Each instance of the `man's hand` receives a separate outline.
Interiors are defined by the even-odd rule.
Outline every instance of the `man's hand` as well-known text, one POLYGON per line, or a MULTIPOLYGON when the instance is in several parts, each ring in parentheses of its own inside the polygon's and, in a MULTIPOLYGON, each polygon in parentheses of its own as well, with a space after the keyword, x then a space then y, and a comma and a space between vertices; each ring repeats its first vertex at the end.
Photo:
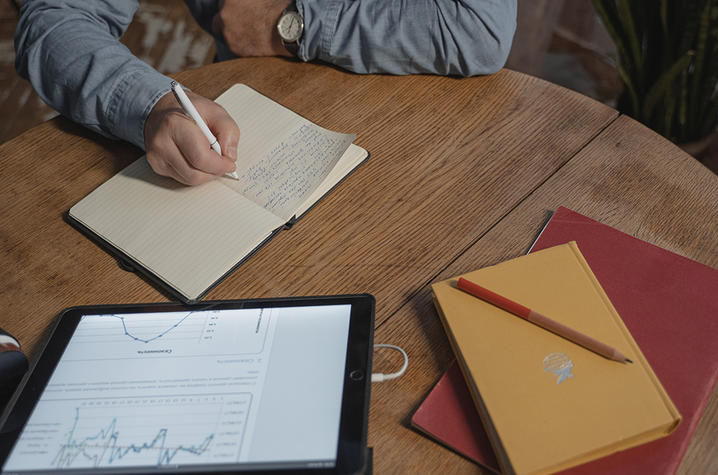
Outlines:
POLYGON ((193 120, 186 115, 171 92, 163 96, 152 109, 145 123, 144 136, 147 159, 151 167, 157 174, 170 177, 183 184, 192 185, 200 184, 234 170, 237 157, 237 146, 240 132, 237 125, 224 108, 212 101, 187 90, 187 94, 219 142, 223 155, 221 156, 211 149, 207 139, 193 120))
POLYGON ((231 51, 238 57, 257 56, 291 56, 282 43, 276 28, 277 23, 282 12, 289 4, 289 0, 220 0, 218 13, 213 18, 212 29, 214 33, 223 37, 231 51))

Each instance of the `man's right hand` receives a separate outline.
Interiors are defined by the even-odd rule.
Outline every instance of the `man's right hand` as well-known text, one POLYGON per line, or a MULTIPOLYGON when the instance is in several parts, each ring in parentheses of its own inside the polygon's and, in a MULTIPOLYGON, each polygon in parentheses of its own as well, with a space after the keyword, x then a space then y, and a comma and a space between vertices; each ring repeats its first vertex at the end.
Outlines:
POLYGON ((213 101, 186 90, 188 96, 219 142, 223 155, 219 155, 211 149, 207 139, 193 120, 185 114, 171 92, 164 95, 156 104, 147 118, 144 129, 144 136, 147 159, 152 169, 159 175, 170 177, 181 183, 188 185, 198 185, 235 170, 235 162, 237 158, 237 146, 240 133, 237 125, 224 108, 213 101))

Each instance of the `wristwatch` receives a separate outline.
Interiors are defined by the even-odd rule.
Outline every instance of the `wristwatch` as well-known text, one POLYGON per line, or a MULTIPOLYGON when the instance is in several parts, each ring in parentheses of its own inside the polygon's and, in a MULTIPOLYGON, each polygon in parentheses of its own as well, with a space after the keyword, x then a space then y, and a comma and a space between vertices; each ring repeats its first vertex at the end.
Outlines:
POLYGON ((282 13, 277 23, 277 30, 283 44, 287 50, 295 56, 297 55, 299 47, 299 41, 302 36, 304 28, 304 22, 302 17, 299 13, 296 5, 296 1, 292 0, 288 7, 282 13))

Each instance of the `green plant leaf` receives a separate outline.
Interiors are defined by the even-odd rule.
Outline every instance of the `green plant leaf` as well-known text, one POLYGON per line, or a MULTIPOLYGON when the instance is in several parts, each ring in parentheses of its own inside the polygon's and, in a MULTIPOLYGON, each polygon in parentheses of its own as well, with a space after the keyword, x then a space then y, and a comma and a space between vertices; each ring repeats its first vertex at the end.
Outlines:
POLYGON ((697 32, 700 13, 700 8, 699 3, 705 0, 684 0, 682 3, 674 2, 673 14, 677 17, 675 24, 677 25, 675 34, 678 39, 678 46, 677 53, 680 54, 690 49, 694 42, 697 32))
POLYGON ((718 123, 718 99, 708 103, 706 114, 702 122, 702 127, 698 129, 698 132, 695 137, 696 140, 701 138, 711 133, 717 129, 718 123))
POLYGON ((615 0, 593 0, 593 5, 600 17, 604 26, 616 45, 618 54, 616 63, 618 69, 618 65, 623 65, 625 72, 632 72, 634 68, 632 67, 631 60, 626 48, 626 40, 619 29, 620 27, 620 21, 613 2, 615 0))
POLYGON ((692 51, 688 51, 667 70, 663 72, 647 93, 645 99, 641 112, 642 122, 649 123, 655 107, 661 99, 671 93, 671 86, 678 76, 687 69, 695 53, 692 51))
POLYGON ((699 124, 697 122, 702 107, 698 102, 700 97, 699 93, 702 92, 702 85, 706 50, 709 35, 710 17, 712 9, 712 0, 707 0, 701 13, 697 38, 695 59, 693 62, 693 71, 691 76, 688 107, 688 115, 689 119, 688 124, 688 129, 697 129, 699 124))
POLYGON ((634 11, 634 16, 642 17, 644 36, 638 39, 641 41, 641 51, 645 73, 645 78, 649 84, 663 71, 672 64, 675 59, 674 54, 674 49, 671 40, 666 36, 660 9, 658 5, 652 9, 646 9, 645 4, 641 2, 634 2, 637 7, 649 11, 643 15, 640 11, 634 11))
POLYGON ((628 43, 627 48, 630 54, 635 73, 633 86, 639 94, 646 88, 645 82, 646 72, 643 68, 643 62, 641 54, 641 49, 639 37, 640 31, 638 30, 631 11, 629 0, 617 0, 616 6, 617 6, 619 20, 628 43))
POLYGON ((630 0, 591 0, 607 31, 616 44, 617 60, 615 65, 624 87, 617 106, 622 113, 626 113, 673 140, 683 142, 696 139, 698 134, 713 130, 718 122, 718 0, 661 0, 657 2, 630 0))
POLYGON ((715 124, 715 117, 710 115, 708 111, 712 104, 718 101, 718 1, 712 0, 712 10, 708 14, 708 28, 705 46, 705 50, 702 76, 700 82, 697 83, 697 108, 696 115, 699 126, 707 122, 715 124))
POLYGON ((670 42, 668 22, 668 0, 661 0, 660 11, 661 24, 663 35, 664 47, 668 49, 670 42))
POLYGON ((624 84, 625 89, 628 93, 629 98, 631 106, 631 110, 625 110, 621 111, 633 117, 640 121, 639 112, 640 114, 640 108, 637 94, 632 84, 631 77, 626 71, 621 64, 617 64, 617 70, 624 84))
POLYGON ((675 134, 672 133, 673 120, 675 113, 676 103, 676 99, 674 95, 670 95, 665 97, 665 112, 663 118, 663 131, 657 130, 657 131, 670 140, 675 141, 675 134))
POLYGON ((679 109, 678 113, 679 125, 676 137, 678 143, 683 143, 687 142, 686 138, 687 106, 687 87, 688 81, 687 79, 688 75, 686 70, 681 76, 681 86, 679 90, 680 98, 679 109))

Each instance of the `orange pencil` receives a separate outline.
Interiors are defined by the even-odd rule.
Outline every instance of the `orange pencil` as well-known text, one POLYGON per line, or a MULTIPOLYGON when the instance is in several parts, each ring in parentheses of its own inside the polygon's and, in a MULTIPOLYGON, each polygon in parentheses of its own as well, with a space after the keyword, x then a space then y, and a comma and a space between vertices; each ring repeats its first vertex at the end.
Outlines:
POLYGON ((470 294, 537 325, 600 355, 612 360, 624 363, 633 362, 616 349, 597 340, 564 325, 522 305, 463 278, 459 278, 457 284, 458 288, 470 294))

